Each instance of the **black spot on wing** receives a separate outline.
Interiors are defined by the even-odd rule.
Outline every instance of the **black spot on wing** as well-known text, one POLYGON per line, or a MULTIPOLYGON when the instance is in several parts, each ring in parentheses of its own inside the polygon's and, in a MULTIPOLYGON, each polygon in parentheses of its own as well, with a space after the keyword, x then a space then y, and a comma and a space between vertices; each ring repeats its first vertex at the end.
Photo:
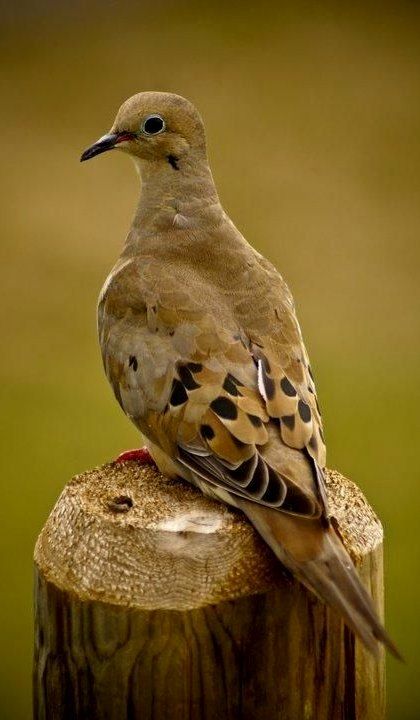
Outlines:
POLYGON ((221 396, 219 396, 211 402, 210 406, 213 411, 221 418, 231 420, 236 420, 238 415, 238 411, 236 406, 233 401, 228 398, 221 396))
POLYGON ((170 399, 170 404, 175 407, 183 404, 188 401, 188 396, 186 391, 182 383, 179 380, 175 379, 173 381, 170 399))
POLYGON ((230 375, 231 374, 228 374, 225 379, 223 385, 223 389, 231 395, 234 396, 240 396, 241 394, 238 389, 237 386, 230 375))
POLYGON ((215 437, 215 433, 213 429, 210 425, 206 424, 202 424, 200 427, 200 431, 203 438, 207 440, 211 440, 215 437))
POLYGON ((262 421, 258 416, 248 413, 247 414, 249 419, 254 427, 260 427, 263 425, 262 421))
POLYGON ((263 380, 264 388, 266 396, 269 401, 273 399, 275 394, 275 383, 273 379, 267 375, 263 374, 263 380))
POLYGON ((294 430, 295 424, 295 417, 292 413, 292 415, 285 415, 281 417, 281 422, 285 424, 287 428, 288 428, 292 431, 294 430))
POLYGON ((303 422, 309 422, 311 419, 311 411, 309 407, 304 401, 300 400, 299 399, 298 406, 298 411, 301 418, 303 422))
POLYGON ((271 372, 271 368, 270 364, 268 360, 265 356, 262 356, 261 359, 265 373, 269 373, 271 372))
POLYGON ((202 371, 203 367, 204 366, 200 363, 190 362, 186 364, 188 365, 187 366, 192 373, 198 373, 202 371))
POLYGON ((229 373, 229 375, 228 373, 230 380, 237 386, 242 387, 245 385, 235 377, 229 373))
POLYGON ((185 366, 179 366, 178 373, 183 384, 186 389, 191 391, 200 387, 200 386, 195 380, 190 370, 185 366))
POLYGON ((283 377, 280 383, 281 388, 285 394, 286 395, 290 397, 293 397, 297 395, 296 391, 294 387, 288 379, 287 377, 283 377))

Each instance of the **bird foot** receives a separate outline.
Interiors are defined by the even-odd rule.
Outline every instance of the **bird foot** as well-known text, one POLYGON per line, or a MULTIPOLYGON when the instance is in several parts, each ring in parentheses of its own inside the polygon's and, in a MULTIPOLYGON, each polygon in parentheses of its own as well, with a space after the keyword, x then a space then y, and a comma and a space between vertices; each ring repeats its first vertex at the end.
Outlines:
POLYGON ((134 461, 144 465, 155 465, 154 461, 146 446, 138 449, 129 450, 122 453, 116 458, 114 462, 121 463, 130 461, 134 461))

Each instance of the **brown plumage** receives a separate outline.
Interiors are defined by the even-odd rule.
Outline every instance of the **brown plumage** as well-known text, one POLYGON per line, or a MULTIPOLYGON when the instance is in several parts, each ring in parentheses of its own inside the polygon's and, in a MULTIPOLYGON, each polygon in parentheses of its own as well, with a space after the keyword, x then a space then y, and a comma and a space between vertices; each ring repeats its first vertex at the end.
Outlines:
POLYGON ((246 242, 221 207, 208 164, 203 124, 197 110, 184 98, 166 93, 141 93, 127 100, 120 109, 111 131, 85 152, 82 160, 116 147, 133 156, 141 177, 142 191, 134 220, 123 250, 102 291, 98 310, 99 332, 105 371, 122 408, 144 435, 153 456, 162 472, 185 478, 208 493, 243 510, 281 561, 308 587, 341 612, 347 623, 373 651, 378 639, 396 654, 395 648, 374 613, 371 601, 361 584, 350 559, 329 520, 324 484, 325 448, 316 390, 290 292, 278 271, 246 242))

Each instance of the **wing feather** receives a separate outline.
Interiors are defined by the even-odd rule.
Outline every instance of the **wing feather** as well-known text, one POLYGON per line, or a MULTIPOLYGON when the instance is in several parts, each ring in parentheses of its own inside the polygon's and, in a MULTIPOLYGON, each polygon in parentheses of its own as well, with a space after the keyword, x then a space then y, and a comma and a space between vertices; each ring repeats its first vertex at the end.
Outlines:
POLYGON ((107 374, 124 409, 147 437, 170 456, 191 467, 206 480, 259 503, 293 513, 317 516, 322 512, 322 496, 318 488, 318 475, 310 461, 302 457, 302 450, 310 455, 320 468, 323 460, 319 431, 320 419, 315 407, 315 395, 297 322, 286 312, 278 316, 281 332, 257 338, 230 315, 216 314, 192 298, 187 287, 181 286, 175 277, 165 278, 165 290, 159 294, 153 259, 143 262, 141 273, 135 266, 124 266, 124 282, 128 293, 137 292, 141 282, 143 303, 131 302, 134 310, 127 314, 120 311, 110 286, 99 311, 102 318, 101 341, 107 374))

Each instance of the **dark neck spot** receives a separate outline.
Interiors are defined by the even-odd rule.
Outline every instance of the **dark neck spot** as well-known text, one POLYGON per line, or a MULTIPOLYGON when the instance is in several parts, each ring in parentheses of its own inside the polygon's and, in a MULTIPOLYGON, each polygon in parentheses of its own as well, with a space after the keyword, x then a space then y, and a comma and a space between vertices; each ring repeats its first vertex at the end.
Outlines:
POLYGON ((179 162, 179 158, 171 154, 167 156, 167 159, 169 163, 174 170, 178 170, 180 169, 178 164, 179 162))
POLYGON ((129 358, 129 367, 132 367, 135 372, 137 371, 138 367, 138 362, 136 356, 132 355, 130 355, 129 358))

